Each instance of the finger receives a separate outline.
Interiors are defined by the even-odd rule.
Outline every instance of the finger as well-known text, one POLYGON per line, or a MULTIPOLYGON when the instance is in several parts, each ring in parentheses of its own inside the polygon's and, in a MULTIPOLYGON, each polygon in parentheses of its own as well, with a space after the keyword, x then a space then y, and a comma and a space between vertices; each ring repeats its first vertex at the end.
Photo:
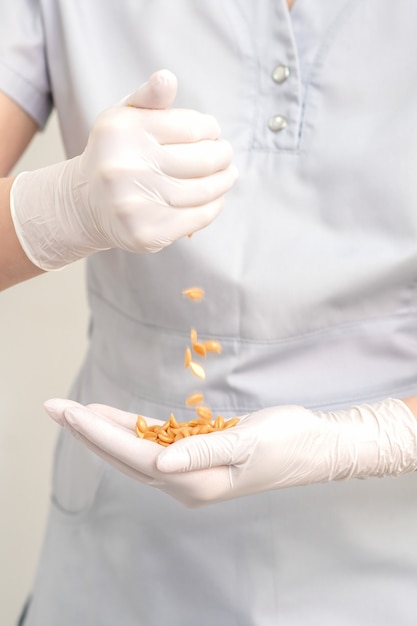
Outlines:
MULTIPOLYGON (((49 400, 44 403, 44 408, 49 415, 62 426, 66 427, 73 435, 94 453, 123 473, 145 484, 151 484, 153 481, 153 477, 139 472, 135 469, 111 455, 99 447, 70 425, 65 416, 66 410, 70 408, 77 408, 84 409, 83 405, 70 400, 54 398, 49 400)), ((103 416, 108 416, 122 428, 134 432, 137 416, 130 413, 113 408, 106 405, 92 404, 88 408, 95 413, 101 412, 103 416)), ((151 443, 147 441, 145 445, 151 443)))
MULTIPOLYGON (((92 412, 110 419, 114 423, 131 432, 135 432, 136 422, 139 415, 128 412, 106 405, 98 404, 90 404, 86 407, 78 402, 66 399, 53 398, 48 400, 44 403, 44 407, 49 416, 51 417, 62 426, 66 425, 65 410, 72 407, 81 409, 86 408, 92 412)), ((146 420, 149 425, 161 425, 164 421, 146 417, 146 420)))
POLYGON ((198 471, 223 466, 233 465, 233 454, 236 437, 230 428, 230 431, 210 433, 205 435, 197 435, 180 440, 173 445, 168 447, 162 451, 156 460, 157 467, 159 471, 168 473, 198 471))
POLYGON ((216 140, 203 140, 198 142, 182 144, 174 144, 162 146, 157 158, 158 164, 161 170, 167 175, 171 177, 180 179, 187 178, 198 178, 210 175, 228 168, 231 164, 233 156, 233 152, 230 143, 220 138, 216 140))
MULTIPOLYGON (((158 211, 153 221, 144 228, 140 215, 135 204, 125 205, 123 215, 120 215, 120 219, 126 232, 130 234, 133 243, 131 248, 133 252, 137 248, 147 252, 156 252, 164 248, 176 240, 189 235, 209 225, 223 209, 224 203, 224 196, 201 207, 194 207, 178 210, 164 206, 158 206, 158 211)), ((152 206, 150 201, 147 210, 152 206)))
POLYGON ((212 202, 226 194, 233 186, 238 176, 238 170, 233 164, 226 169, 214 173, 210 175, 197 178, 183 179, 178 179, 170 177, 165 177, 157 186, 158 192, 163 198, 167 205, 174 208, 189 208, 203 206, 212 202))
POLYGON ((220 128, 218 123, 213 115, 208 114, 189 109, 170 108, 162 111, 148 110, 142 110, 138 111, 134 109, 128 110, 132 116, 136 116, 137 124, 141 127, 161 145, 170 144, 190 143, 208 139, 214 140, 219 138, 220 134, 220 128))
POLYGON ((149 159, 157 163, 161 150, 161 146, 176 144, 190 144, 206 140, 219 140, 220 132, 219 125, 213 116, 190 110, 172 109, 161 111, 138 109, 131 107, 114 107, 100 114, 95 122, 90 139, 99 155, 107 163, 126 164, 139 159, 149 159))
MULTIPOLYGON (((200 179, 193 179, 189 181, 180 181, 173 179, 157 182, 157 173, 153 182, 148 174, 147 181, 147 188, 142 187, 142 197, 139 205, 135 194, 118 202, 118 218, 124 230, 129 236, 132 241, 132 252, 137 248, 156 252, 176 240, 205 227, 215 219, 224 206, 224 195, 230 188, 236 179, 236 168, 232 166, 226 171, 212 175, 211 186, 200 179), (202 202, 196 206, 191 202, 202 202), (152 214, 152 220, 148 219, 152 214), (153 208, 157 209, 152 213, 153 208)), ((136 184, 141 185, 139 180, 136 184)))
MULTIPOLYGON (((133 479, 150 486, 158 487, 160 482, 152 476, 138 471, 134 468, 108 453, 93 443, 70 425, 66 422, 65 427, 73 436, 95 454, 111 465, 116 469, 122 472, 133 479)), ((158 473, 156 469, 154 473, 158 473)))
POLYGON ((64 426, 66 422, 65 419, 65 410, 71 406, 76 407, 82 407, 82 405, 72 400, 56 398, 52 398, 44 402, 44 408, 48 415, 55 421, 62 426, 64 426))
POLYGON ((159 221, 159 227, 164 231, 165 218, 170 216, 163 214, 164 209, 190 209, 202 207, 225 195, 233 186, 238 176, 238 170, 234 165, 208 176, 181 179, 168 176, 148 161, 148 172, 142 173, 136 163, 132 163, 129 169, 124 168, 119 181, 113 173, 112 180, 106 182, 105 188, 117 209, 117 216, 126 221, 130 219, 134 221, 140 218, 140 211, 144 210, 148 213, 154 204, 159 211, 161 216, 153 215, 154 220, 159 221), (126 180, 130 186, 126 188, 126 180))
POLYGON ((131 94, 124 99, 121 104, 137 108, 158 109, 164 109, 169 107, 175 99, 177 91, 177 78, 173 73, 164 69, 158 71, 151 75, 147 81, 141 85, 131 94))
POLYGON ((134 432, 120 426, 109 418, 83 407, 69 407, 65 412, 65 419, 69 425, 83 437, 90 442, 104 453, 142 473, 151 476, 156 469, 155 461, 159 451, 158 446, 152 442, 138 438, 134 432))

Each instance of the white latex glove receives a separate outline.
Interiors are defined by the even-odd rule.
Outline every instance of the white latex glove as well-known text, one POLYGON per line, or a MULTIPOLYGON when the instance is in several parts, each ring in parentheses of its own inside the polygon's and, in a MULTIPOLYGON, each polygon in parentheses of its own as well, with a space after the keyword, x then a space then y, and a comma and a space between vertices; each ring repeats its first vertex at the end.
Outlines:
POLYGON ((20 174, 14 182, 11 191, 11 213, 18 238, 29 259, 43 270, 57 269, 99 250, 120 248, 133 252, 156 252, 176 240, 206 226, 216 217, 223 207, 223 196, 232 186, 237 176, 236 168, 231 166, 232 150, 228 142, 220 138, 218 122, 211 116, 192 110, 169 108, 176 96, 177 84, 176 77, 166 70, 161 70, 120 103, 99 115, 90 134, 85 151, 80 156, 46 168, 20 174))
MULTIPOLYGON (((165 474, 157 469, 157 457, 164 448, 156 443, 137 437, 135 431, 137 415, 103 405, 90 405, 86 407, 68 400, 52 399, 45 403, 46 412, 58 423, 67 429, 90 449, 117 469, 137 481, 160 490, 192 509, 210 501, 213 493, 220 488, 224 492, 228 486, 228 475, 224 473, 223 467, 195 472, 165 474), (222 487, 221 481, 226 481, 222 487)), ((158 424, 163 425, 162 421, 146 417, 148 425, 158 424)))
MULTIPOLYGON (((164 448, 152 442, 137 438, 134 431, 137 416, 108 407, 96 405, 87 408, 64 400, 50 400, 45 405, 47 412, 62 425, 67 427, 90 448, 120 470, 139 481, 158 488, 190 507, 193 507, 279 488, 354 478, 396 476, 414 471, 417 467, 417 420, 401 400, 388 399, 381 402, 328 413, 314 412, 298 406, 284 406, 265 409, 243 417, 237 426, 224 431, 186 438, 164 448)), ((159 423, 147 417, 148 424, 159 423)))
POLYGON ((167 472, 193 472, 210 468, 221 470, 230 481, 221 480, 210 497, 213 501, 238 497, 274 489, 355 478, 396 476, 417 470, 417 419, 402 401, 390 398, 383 401, 326 413, 308 410, 298 406, 284 406, 265 409, 245 416, 234 428, 210 434, 191 437, 181 440, 163 450, 157 460, 158 469, 167 472))

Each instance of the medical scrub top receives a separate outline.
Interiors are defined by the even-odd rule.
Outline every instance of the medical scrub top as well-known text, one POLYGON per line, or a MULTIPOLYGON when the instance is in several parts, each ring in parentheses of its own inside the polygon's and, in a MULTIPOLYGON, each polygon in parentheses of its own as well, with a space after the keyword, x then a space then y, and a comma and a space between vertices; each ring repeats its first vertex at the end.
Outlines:
MULTIPOLYGON (((82 403, 99 402, 165 420, 173 410, 178 420, 191 419, 195 411, 184 406, 187 395, 202 390, 213 411, 231 417, 272 405, 295 404, 327 410, 388 397, 403 397, 417 392, 417 123, 417 3, 403 0, 297 0, 290 14, 284 0, 227 0, 120 0, 113 2, 74 0, 0 0, 0 87, 43 126, 55 106, 68 157, 81 153, 97 114, 130 93, 155 70, 166 67, 178 75, 179 89, 176 105, 214 114, 232 145, 240 176, 219 217, 207 228, 157 254, 136 255, 117 250, 96 254, 88 260, 88 283, 91 317, 89 349, 71 395, 82 403), (199 338, 220 340, 224 351, 205 360, 206 380, 203 385, 182 367, 191 326, 196 328, 199 338), (202 303, 190 303, 180 292, 194 284, 206 290, 202 303)), ((25 626, 363 626, 415 626, 417 615, 414 598, 417 582, 416 477, 357 480, 280 490, 190 510, 160 492, 130 480, 96 457, 64 431, 57 443, 49 520, 25 626)))

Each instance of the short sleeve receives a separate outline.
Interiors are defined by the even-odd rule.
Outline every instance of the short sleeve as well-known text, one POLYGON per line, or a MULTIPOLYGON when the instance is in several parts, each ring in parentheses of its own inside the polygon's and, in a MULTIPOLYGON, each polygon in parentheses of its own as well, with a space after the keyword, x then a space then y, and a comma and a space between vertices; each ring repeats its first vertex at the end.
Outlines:
POLYGON ((41 0, 0 0, 0 89, 16 102, 43 128, 52 108, 52 102, 42 16, 41 0))

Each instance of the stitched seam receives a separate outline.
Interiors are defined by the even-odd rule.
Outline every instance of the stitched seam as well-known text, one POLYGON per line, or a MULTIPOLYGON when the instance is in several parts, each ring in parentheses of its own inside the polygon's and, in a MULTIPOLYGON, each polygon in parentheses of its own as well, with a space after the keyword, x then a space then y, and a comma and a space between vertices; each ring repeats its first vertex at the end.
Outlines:
MULTIPOLYGON (((404 319, 408 318, 413 319, 417 322, 417 313, 392 313, 384 315, 365 317, 326 326, 322 328, 310 330, 303 333, 296 334, 281 338, 253 339, 236 336, 220 335, 216 334, 216 338, 226 343, 236 343, 252 345, 283 345, 294 342, 299 339, 307 339, 332 334, 343 334, 354 327, 358 328, 363 325, 387 320, 404 319)), ((111 302, 106 299, 100 294, 91 289, 89 290, 98 299, 118 314, 127 319, 137 326, 154 329, 169 335, 182 336, 188 338, 189 334, 189 330, 183 331, 179 329, 165 327, 145 321, 137 319, 117 307, 111 302)), ((204 333, 208 338, 210 335, 204 333)))
MULTIPOLYGON (((351 394, 342 398, 338 395, 328 394, 321 404, 317 404, 309 400, 308 393, 305 397, 300 397, 291 401, 292 404, 301 404, 313 410, 317 410, 322 409, 324 405, 327 410, 343 406, 350 406, 357 404, 379 400, 382 396, 387 397, 402 397, 407 394, 412 394, 417 392, 417 384, 410 381, 410 383, 389 389, 382 389, 377 385, 370 385, 361 388, 359 396, 351 394)), ((165 407, 168 412, 177 409, 181 410, 185 415, 189 413, 191 418, 193 414, 193 410, 185 406, 183 402, 179 402, 175 399, 166 397, 162 398, 157 395, 157 388, 154 395, 147 394, 145 389, 140 387, 134 392, 129 388, 122 385, 120 381, 113 378, 102 366, 100 362, 94 358, 94 365, 113 385, 129 395, 131 399, 137 398, 160 407, 165 407)), ((211 402, 210 405, 213 411, 218 413, 223 412, 233 412, 240 415, 248 412, 252 412, 266 407, 266 405, 257 405, 242 403, 240 397, 238 403, 232 402, 216 405, 211 402)), ((231 399, 230 394, 226 393, 224 398, 231 399)))
POLYGON ((309 75, 306 79, 305 86, 305 95, 301 113, 299 132, 298 150, 302 150, 302 141, 304 134, 304 129, 307 117, 306 113, 309 104, 311 87, 321 70, 324 60, 334 41, 338 32, 347 21, 349 16, 359 5, 359 0, 350 0, 337 16, 332 24, 329 28, 322 42, 312 63, 312 69, 309 75))
POLYGON ((12 75, 13 75, 17 77, 34 91, 42 97, 46 94, 41 90, 33 83, 26 77, 19 72, 2 61, 0 61, 0 66, 1 66, 8 72, 12 75))

